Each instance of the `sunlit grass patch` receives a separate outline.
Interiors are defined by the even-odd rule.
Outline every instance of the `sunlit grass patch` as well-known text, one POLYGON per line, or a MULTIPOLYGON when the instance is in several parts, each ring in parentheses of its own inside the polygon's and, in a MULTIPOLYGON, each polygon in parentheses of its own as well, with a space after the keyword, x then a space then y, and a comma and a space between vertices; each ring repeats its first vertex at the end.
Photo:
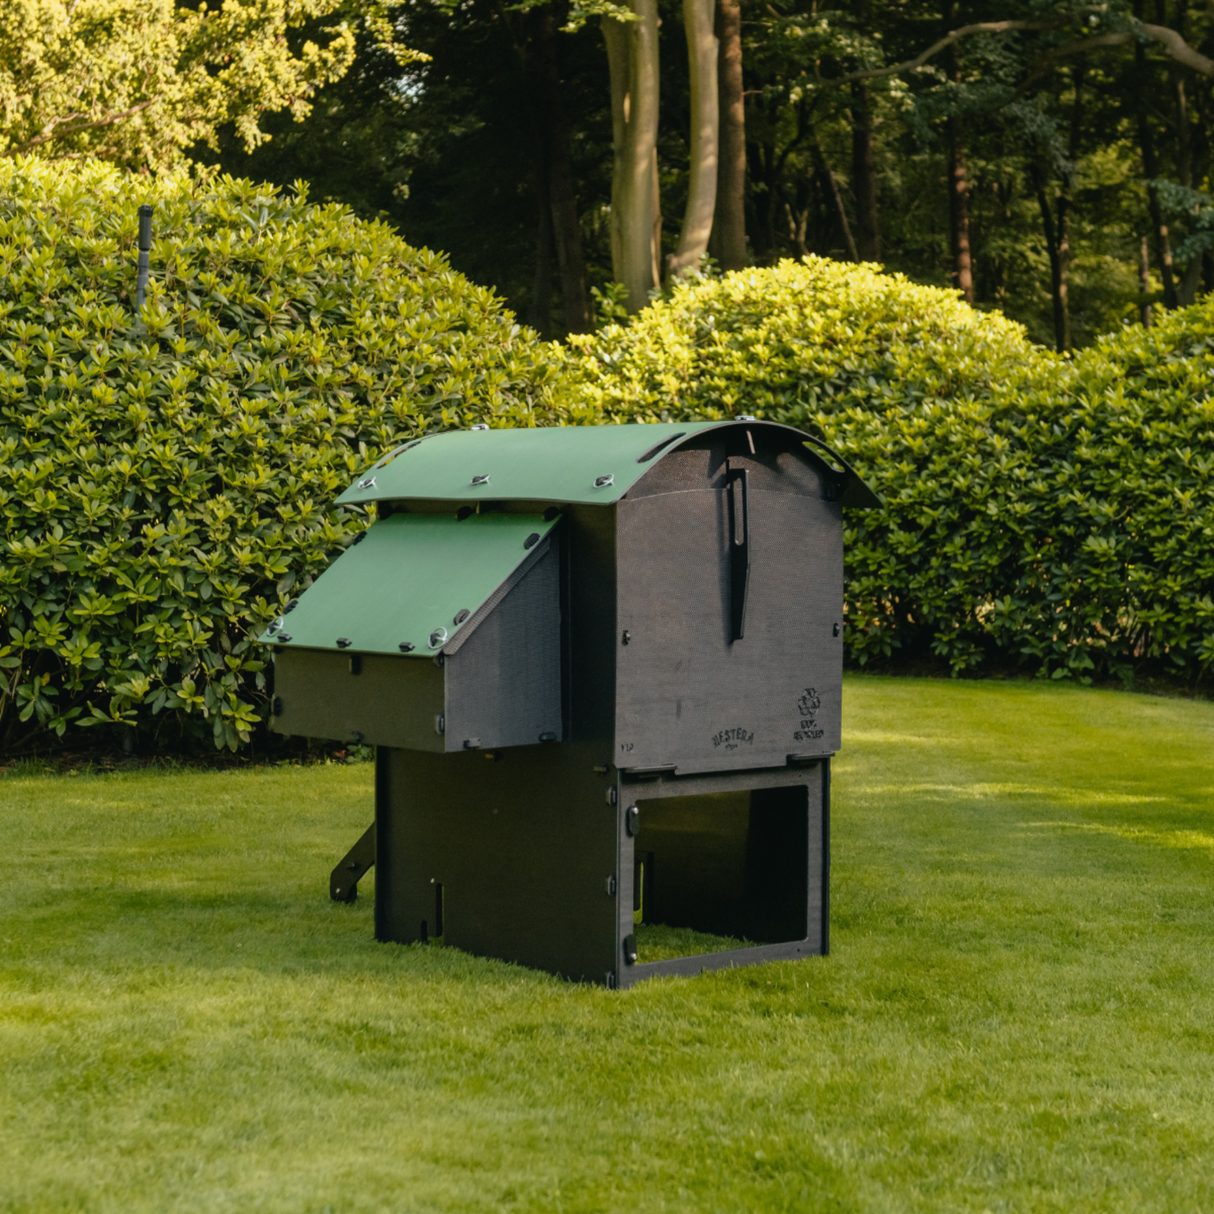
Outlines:
MULTIPOLYGON (((0 777, 0 829, 8 860, 0 906, 0 1210, 41 1211, 552 1211, 1159 1211, 1214 1209, 1214 899, 1214 706, 1038 685, 850 678, 845 682, 845 740, 833 773, 832 956, 648 982, 614 993, 440 947, 380 945, 372 938, 373 869, 352 907, 327 900, 327 872, 372 819, 370 766, 0 777)), ((642 926, 640 950, 711 951, 701 937, 642 926)))

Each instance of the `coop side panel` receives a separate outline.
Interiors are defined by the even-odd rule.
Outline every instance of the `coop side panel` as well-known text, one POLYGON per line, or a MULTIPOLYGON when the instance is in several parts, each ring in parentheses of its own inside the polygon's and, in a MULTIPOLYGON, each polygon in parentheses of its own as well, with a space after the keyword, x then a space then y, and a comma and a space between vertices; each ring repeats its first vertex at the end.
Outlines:
POLYGON ((405 751, 392 751, 388 803, 381 811, 380 836, 387 850, 377 853, 377 930, 380 939, 409 943, 436 932, 438 886, 442 887, 443 943, 474 953, 547 970, 574 980, 603 982, 614 969, 617 936, 616 807, 610 800, 611 776, 594 772, 594 754, 586 748, 570 745, 519 748, 493 760, 478 752, 437 756, 405 751), (386 894, 380 903, 380 879, 386 894))
POLYGON ((562 732, 561 690, 559 550, 553 545, 478 625, 457 652, 445 658, 446 684, 445 741, 447 750, 510 747, 561 740, 562 732))

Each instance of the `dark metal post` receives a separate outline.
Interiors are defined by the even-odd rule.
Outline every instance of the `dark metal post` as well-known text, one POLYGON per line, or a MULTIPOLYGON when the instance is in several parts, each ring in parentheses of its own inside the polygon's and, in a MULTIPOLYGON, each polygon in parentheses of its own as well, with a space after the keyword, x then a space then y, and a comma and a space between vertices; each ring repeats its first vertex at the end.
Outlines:
POLYGON ((151 247, 152 218, 154 209, 150 204, 144 204, 139 207, 139 230, 138 241, 139 255, 136 300, 136 309, 139 313, 145 305, 149 270, 149 258, 151 247))

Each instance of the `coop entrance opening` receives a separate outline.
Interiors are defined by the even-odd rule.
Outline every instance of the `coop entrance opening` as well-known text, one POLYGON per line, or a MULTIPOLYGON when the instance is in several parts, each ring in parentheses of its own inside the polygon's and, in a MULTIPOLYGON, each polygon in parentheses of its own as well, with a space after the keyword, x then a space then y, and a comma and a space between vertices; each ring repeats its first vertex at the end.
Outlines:
POLYGON ((634 853, 634 918, 639 962, 648 962, 729 950, 753 945, 803 940, 808 934, 808 795, 805 786, 637 801, 639 826, 634 853))

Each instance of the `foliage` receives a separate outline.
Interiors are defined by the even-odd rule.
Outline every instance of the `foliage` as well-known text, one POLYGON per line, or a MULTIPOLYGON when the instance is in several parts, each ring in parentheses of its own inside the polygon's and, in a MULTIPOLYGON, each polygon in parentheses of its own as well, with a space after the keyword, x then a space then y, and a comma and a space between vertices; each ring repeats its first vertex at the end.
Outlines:
MULTIPOLYGON (((344 75, 354 56, 354 31, 345 0, 228 0, 212 8, 164 0, 8 0, 0 8, 0 155, 39 151, 52 157, 104 157, 136 168, 161 168, 180 160, 184 150, 199 142, 215 145, 218 128, 230 123, 243 146, 252 149, 267 138, 259 125, 263 112, 286 109, 297 121, 307 116, 315 89, 344 75), (289 36, 307 22, 320 43, 307 36, 298 46, 289 36)), ((389 36, 383 3, 359 3, 354 6, 374 37, 389 36)))
POLYGON ((611 325, 591 335, 572 335, 570 364, 586 414, 621 420, 655 420, 665 415, 716 417, 749 412, 800 424, 855 406, 879 411, 946 399, 982 397, 1055 362, 1025 340, 1021 327, 996 314, 980 314, 959 301, 952 292, 918 285, 869 265, 854 266, 811 256, 802 262, 784 261, 776 267, 682 280, 626 326, 611 325))
POLYGON ((1152 330, 1130 326, 1069 361, 1032 348, 1012 323, 965 308, 950 294, 866 269, 811 259, 678 287, 625 328, 611 327, 575 341, 571 368, 577 388, 571 420, 601 414, 619 420, 751 414, 818 430, 884 496, 883 510, 849 515, 847 538, 847 649, 853 662, 937 655, 956 672, 1017 665, 1054 678, 1131 674, 1142 663, 1196 679, 1214 659, 1214 302, 1179 311, 1152 330))
MULTIPOLYGON (((1204 1163, 1214 1136, 1214 982, 1210 752, 1214 705, 1052 685, 847 677, 843 750, 832 765, 831 957, 732 969, 611 992, 434 945, 398 947, 374 940, 372 868, 353 906, 328 901, 325 876, 374 816, 373 771, 366 765, 63 777, 0 776, 0 825, 10 872, 0 891, 0 1064, 8 1112, 0 1139, 0 1209, 31 1214, 229 1210, 465 1213, 912 1214, 992 1210, 1032 1214, 1174 1214, 1214 1207, 1214 1172, 1204 1163)), ((447 882, 449 931, 463 912, 459 882, 447 882)), ((540 848, 520 849, 535 867, 519 879, 543 881, 540 848)))
MULTIPOLYGON (((1171 57, 1158 37, 1139 36, 1128 0, 1100 7, 1046 0, 781 1, 747 8, 742 29, 745 106, 747 238, 756 265, 811 253, 846 260, 862 235, 861 200, 874 177, 874 242, 857 251, 923 283, 961 285, 955 251, 965 210, 975 301, 1024 323, 1033 339, 1053 346, 1060 341, 1058 311, 1069 311, 1070 343, 1079 348, 1149 305, 1187 304, 1214 285, 1214 259, 1200 210, 1179 200, 1208 189, 1214 146, 1214 80, 1171 57), (850 83, 856 71, 887 72, 918 57, 945 32, 987 23, 910 70, 850 83), (857 124, 865 112, 874 119, 868 133, 857 124)), ((546 10, 561 24, 585 5, 418 0, 395 11, 399 38, 434 58, 404 74, 361 62, 300 127, 273 118, 274 142, 246 155, 234 138, 221 141, 224 169, 284 183, 307 176, 334 198, 387 211, 408 236, 447 251, 456 267, 502 292, 519 313, 545 332, 561 330, 551 297, 561 284, 548 216, 554 108, 532 78, 541 59, 532 21, 546 10)), ((612 276, 607 218, 612 158, 605 52, 596 21, 556 40, 560 108, 579 207, 587 286, 601 288, 612 276)), ((662 107, 659 148, 664 252, 672 252, 689 180, 687 48, 678 3, 659 0, 662 107)), ((1145 15, 1208 56, 1214 53, 1214 21, 1201 5, 1159 5, 1145 15)))
POLYGON ((302 189, 292 197, 245 181, 163 178, 149 186, 99 164, 79 168, 21 160, 0 162, 0 498, 5 552, 0 582, 0 749, 17 749, 48 729, 61 736, 71 722, 136 725, 159 736, 204 725, 217 742, 234 748, 258 719, 265 674, 249 633, 275 614, 294 586, 307 583, 355 533, 362 521, 329 505, 366 458, 405 434, 489 418, 518 425, 531 423, 531 406, 550 375, 532 335, 519 330, 494 296, 451 271, 442 256, 409 247, 382 224, 357 222, 342 206, 309 206, 302 189), (156 204, 153 276, 142 322, 132 316, 138 201, 156 204))

